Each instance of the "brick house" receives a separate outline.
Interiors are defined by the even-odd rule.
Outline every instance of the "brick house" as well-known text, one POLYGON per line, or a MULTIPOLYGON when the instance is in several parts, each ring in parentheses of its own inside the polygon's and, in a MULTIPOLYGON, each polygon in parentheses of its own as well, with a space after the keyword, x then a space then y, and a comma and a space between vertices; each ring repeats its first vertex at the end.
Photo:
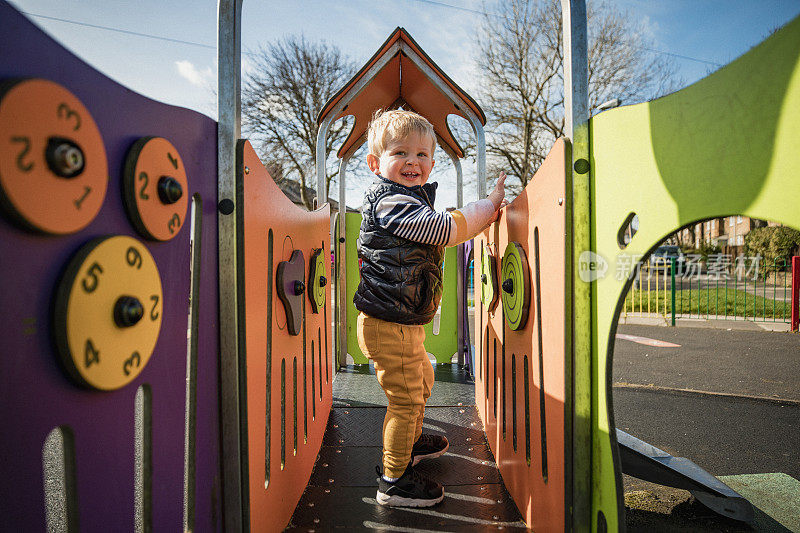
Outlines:
POLYGON ((677 242, 682 245, 698 248, 704 243, 721 247, 724 253, 735 256, 743 252, 745 237, 752 229, 759 227, 780 225, 779 223, 769 222, 740 215, 734 215, 726 217, 719 217, 696 223, 691 227, 680 230, 677 234, 677 242))

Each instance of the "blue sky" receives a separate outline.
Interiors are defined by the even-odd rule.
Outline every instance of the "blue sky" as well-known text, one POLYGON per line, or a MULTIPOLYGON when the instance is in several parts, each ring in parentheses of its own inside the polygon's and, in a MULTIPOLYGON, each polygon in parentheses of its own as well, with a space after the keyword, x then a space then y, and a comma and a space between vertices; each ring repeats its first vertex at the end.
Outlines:
MULTIPOLYGON (((141 0, 137 2, 106 0, 10 0, 12 4, 61 43, 108 76, 138 92, 156 100, 196 110, 216 118, 216 104, 213 92, 216 82, 216 2, 212 0, 141 0), (115 28, 120 32, 92 26, 115 28), (137 34, 163 37, 158 39, 137 34)), ((405 27, 423 48, 458 84, 471 93, 476 89, 472 74, 473 36, 479 25, 479 15, 473 12, 485 8, 480 0, 243 0, 243 46, 244 52, 289 34, 303 34, 310 39, 320 39, 336 46, 360 65, 368 59, 397 25, 405 27)), ((609 0, 643 28, 653 42, 653 53, 671 54, 684 85, 692 83, 756 45, 772 31, 800 14, 800 0, 609 0)), ((486 0, 485 9, 491 11, 493 0, 486 0)), ((243 56, 243 69, 247 68, 247 55, 243 56)))

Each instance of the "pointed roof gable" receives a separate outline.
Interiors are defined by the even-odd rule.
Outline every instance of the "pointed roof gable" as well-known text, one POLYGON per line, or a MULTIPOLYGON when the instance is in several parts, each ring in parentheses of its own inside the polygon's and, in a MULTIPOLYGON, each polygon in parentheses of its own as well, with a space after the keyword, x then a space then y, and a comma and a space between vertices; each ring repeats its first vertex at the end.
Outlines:
POLYGON ((447 115, 455 114, 468 120, 467 112, 477 116, 483 125, 487 121, 481 107, 437 66, 403 28, 398 27, 372 57, 347 84, 326 103, 318 118, 319 124, 332 117, 334 121, 351 114, 355 119, 353 127, 337 155, 341 158, 359 147, 364 141, 367 128, 372 115, 378 109, 392 109, 402 107, 419 113, 431 122, 437 135, 439 143, 459 157, 464 157, 463 151, 453 136, 447 124, 447 115))

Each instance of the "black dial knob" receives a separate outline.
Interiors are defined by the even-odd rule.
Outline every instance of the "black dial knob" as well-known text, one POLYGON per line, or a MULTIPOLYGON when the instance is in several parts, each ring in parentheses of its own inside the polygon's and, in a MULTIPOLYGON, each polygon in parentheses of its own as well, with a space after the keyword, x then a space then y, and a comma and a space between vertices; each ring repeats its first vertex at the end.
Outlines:
POLYGON ((172 204, 178 201, 182 197, 183 193, 182 187, 178 181, 172 177, 168 176, 162 176, 159 180, 157 187, 159 198, 163 204, 172 204))
POLYGON ((58 176, 64 178, 75 178, 83 172, 85 165, 85 160, 83 152, 79 146, 74 142, 68 139, 57 137, 49 137, 45 153, 46 159, 49 169, 58 176))
POLYGON ((294 283, 294 289, 295 295, 299 295, 303 293, 305 290, 305 283, 302 281, 296 280, 294 283))
POLYGON ((144 313, 144 308, 137 298, 130 296, 122 296, 116 301, 114 309, 114 319, 117 326, 121 328, 133 326, 140 321, 144 313))
POLYGON ((505 292, 510 294, 513 293, 514 287, 513 281, 510 277, 509 279, 504 280, 502 284, 502 287, 505 292))

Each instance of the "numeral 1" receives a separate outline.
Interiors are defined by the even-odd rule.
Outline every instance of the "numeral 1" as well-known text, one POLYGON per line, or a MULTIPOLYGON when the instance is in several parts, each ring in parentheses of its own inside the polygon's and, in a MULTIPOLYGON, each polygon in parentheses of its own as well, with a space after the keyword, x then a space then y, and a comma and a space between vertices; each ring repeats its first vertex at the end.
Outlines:
POLYGON ((88 186, 85 186, 83 195, 79 198, 75 200, 73 202, 76 207, 79 211, 83 202, 88 196, 91 192, 92 188, 88 186))

